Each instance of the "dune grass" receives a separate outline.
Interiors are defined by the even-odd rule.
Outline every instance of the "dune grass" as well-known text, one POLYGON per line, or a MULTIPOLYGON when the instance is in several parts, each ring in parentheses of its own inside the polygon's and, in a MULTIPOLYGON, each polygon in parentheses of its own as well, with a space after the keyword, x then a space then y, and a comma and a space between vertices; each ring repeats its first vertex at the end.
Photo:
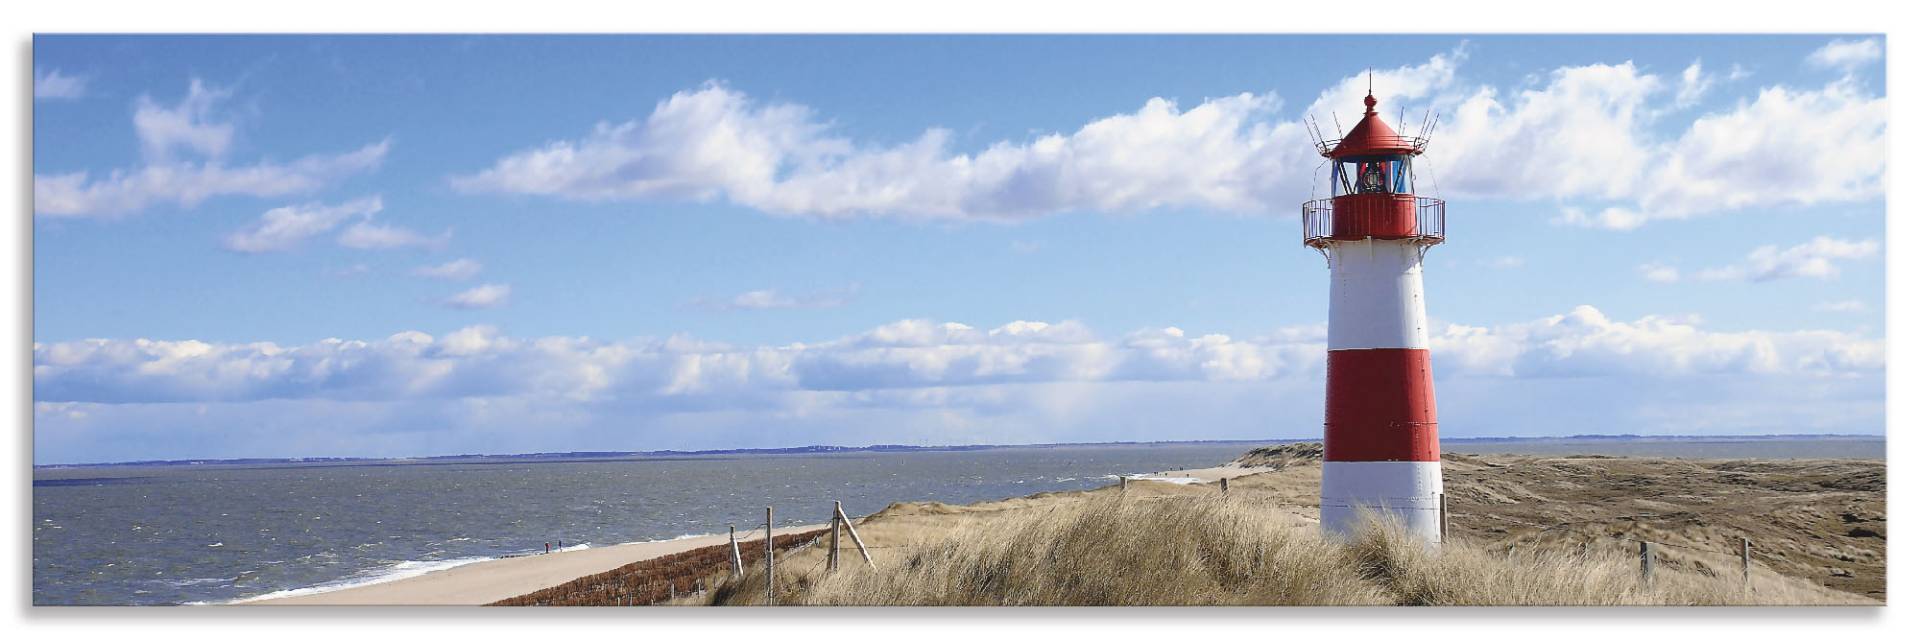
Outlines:
MULTIPOLYGON (((1368 532, 1347 540, 1326 540, 1314 528, 1289 525, 1260 503, 1187 498, 1131 498, 1108 493, 1034 509, 954 518, 960 525, 938 527, 876 556, 875 569, 843 558, 844 568, 831 573, 803 561, 788 562, 776 570, 777 605, 1087 606, 1126 605, 1660 605, 1877 604, 1804 581, 1757 570, 1751 589, 1738 579, 1682 570, 1662 570, 1651 584, 1642 583, 1636 557, 1626 542, 1601 543, 1581 552, 1528 551, 1509 556, 1453 540, 1435 549, 1377 520, 1368 532)), ((765 604, 764 573, 758 566, 739 579, 719 578, 705 601, 722 605, 765 604)))

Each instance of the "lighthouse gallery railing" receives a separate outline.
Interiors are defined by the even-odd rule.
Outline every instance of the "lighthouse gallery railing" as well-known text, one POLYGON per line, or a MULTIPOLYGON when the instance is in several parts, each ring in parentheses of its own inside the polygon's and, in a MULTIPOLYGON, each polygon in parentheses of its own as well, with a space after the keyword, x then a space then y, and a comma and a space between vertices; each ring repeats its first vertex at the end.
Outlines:
MULTIPOLYGON (((1446 231, 1445 201, 1437 198, 1425 197, 1415 197, 1415 218, 1411 235, 1394 239, 1414 239, 1420 243, 1428 246, 1445 242, 1446 231)), ((1303 244, 1316 248, 1324 248, 1327 243, 1335 240, 1334 208, 1332 197, 1304 202, 1302 206, 1303 244)))

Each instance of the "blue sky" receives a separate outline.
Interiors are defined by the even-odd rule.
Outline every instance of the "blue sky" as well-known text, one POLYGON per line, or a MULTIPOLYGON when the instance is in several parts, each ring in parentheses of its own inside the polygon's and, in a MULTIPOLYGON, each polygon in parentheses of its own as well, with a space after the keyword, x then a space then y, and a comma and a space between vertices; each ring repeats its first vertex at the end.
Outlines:
POLYGON ((1449 199, 1449 238, 1426 262, 1443 435, 1884 433, 1886 97, 1882 37, 1820 36, 455 37, 37 37, 34 44, 35 462, 259 455, 401 455, 582 449, 1292 437, 1318 434, 1327 271, 1319 255, 1298 245, 1298 205, 1319 181, 1302 117, 1311 112, 1327 134, 1355 120, 1370 68, 1385 114, 1439 118, 1421 192, 1449 199))

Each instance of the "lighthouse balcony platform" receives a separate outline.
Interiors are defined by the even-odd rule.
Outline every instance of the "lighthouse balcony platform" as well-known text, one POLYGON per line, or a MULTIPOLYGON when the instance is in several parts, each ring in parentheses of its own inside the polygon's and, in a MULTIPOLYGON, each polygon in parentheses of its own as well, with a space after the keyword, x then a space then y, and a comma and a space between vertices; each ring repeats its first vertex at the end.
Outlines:
POLYGON ((1445 242, 1446 227, 1445 203, 1442 199, 1404 194, 1385 193, 1381 194, 1356 194, 1308 201, 1302 204, 1303 244, 1322 250, 1331 242, 1367 240, 1412 240, 1424 247, 1445 242))

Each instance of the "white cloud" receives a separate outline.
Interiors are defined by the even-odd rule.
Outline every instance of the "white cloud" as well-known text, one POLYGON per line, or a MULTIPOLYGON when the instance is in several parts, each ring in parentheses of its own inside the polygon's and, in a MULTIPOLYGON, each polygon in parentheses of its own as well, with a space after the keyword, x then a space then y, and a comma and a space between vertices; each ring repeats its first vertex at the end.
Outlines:
POLYGON ((1641 264, 1638 269, 1645 280, 1661 283, 1671 283, 1679 281, 1681 277, 1679 270, 1670 266, 1659 264, 1641 264))
POLYGON ((89 171, 33 175, 34 214, 52 217, 110 216, 140 212, 151 206, 168 203, 188 209, 209 198, 230 195, 273 197, 310 193, 353 174, 376 169, 386 157, 391 141, 382 140, 345 153, 308 155, 284 162, 264 160, 246 164, 230 163, 226 158, 237 136, 234 124, 220 119, 217 108, 231 92, 210 87, 197 78, 190 82, 187 93, 176 105, 164 106, 143 95, 136 101, 133 122, 144 161, 137 167, 112 170, 98 176, 89 171))
POLYGON ((1717 82, 1717 78, 1703 70, 1701 62, 1697 60, 1683 70, 1679 77, 1679 85, 1675 92, 1674 103, 1674 108, 1687 108, 1698 104, 1707 91, 1717 82))
POLYGON ((1852 41, 1836 39, 1818 49, 1808 56, 1807 61, 1811 64, 1818 66, 1851 70, 1861 65, 1880 60, 1884 55, 1880 40, 1870 37, 1852 41))
MULTIPOLYGON (((985 330, 961 324, 907 319, 833 341, 754 347, 705 342, 686 337, 608 341, 569 337, 511 338, 488 326, 470 327, 437 338, 412 331, 373 342, 333 339, 298 346, 151 340, 92 340, 34 345, 35 395, 41 401, 90 403, 224 401, 314 397, 363 400, 427 397, 539 396, 575 400, 707 399, 687 405, 716 407, 769 394, 818 391, 847 392, 1061 383, 1314 381, 1323 373, 1325 328, 1305 325, 1243 339, 1214 334, 1193 336, 1176 327, 1138 331, 1116 340, 1102 339, 1078 323, 1015 322, 985 330)), ((1446 325, 1436 331, 1433 351, 1439 376, 1551 378, 1605 375, 1669 378, 1721 374, 1844 376, 1884 369, 1884 341, 1835 331, 1710 331, 1696 318, 1648 317, 1633 321, 1615 321, 1589 306, 1534 321, 1489 327, 1446 325)))
POLYGON ((763 289, 744 292, 726 299, 712 299, 704 298, 693 301, 693 305, 702 308, 719 311, 834 308, 847 305, 858 294, 858 286, 849 286, 848 288, 800 294, 791 294, 772 289, 763 289))
POLYGON ((1703 328, 1698 318, 1647 317, 1629 322, 1612 320, 1591 306, 1580 306, 1569 312, 1526 323, 1489 327, 1447 325, 1434 333, 1432 346, 1436 370, 1456 375, 1487 375, 1503 377, 1570 377, 1603 376, 1671 378, 1698 375, 1740 374, 1822 376, 1855 374, 1885 369, 1885 341, 1831 330, 1714 332, 1703 328))
MULTIPOLYGON (((1760 282, 1797 278, 1831 279, 1841 271, 1835 262, 1842 260, 1864 260, 1879 254, 1880 242, 1870 239, 1852 241, 1824 236, 1818 236, 1806 242, 1783 249, 1775 245, 1765 245, 1752 250, 1741 263, 1699 270, 1690 276, 1695 279, 1709 281, 1742 280, 1760 282)), ((1664 264, 1651 263, 1639 265, 1638 270, 1647 281, 1663 283, 1679 282, 1684 276, 1679 269, 1664 264)))
POLYGON ((388 151, 389 143, 384 141, 338 155, 310 155, 285 163, 265 161, 247 165, 231 166, 217 162, 180 162, 162 165, 150 165, 128 170, 116 170, 96 179, 86 171, 51 175, 35 174, 33 184, 34 214, 57 217, 106 216, 139 212, 154 204, 169 203, 188 209, 211 197, 230 195, 270 197, 309 193, 349 175, 378 167, 388 151))
POLYGON ((1525 265, 1525 259, 1518 256, 1510 255, 1505 255, 1481 260, 1480 263, 1484 266, 1496 269, 1509 269, 1518 268, 1525 265))
POLYGON ((36 68, 34 76, 33 95, 34 100, 53 99, 76 99, 85 96, 88 78, 82 76, 67 75, 55 68, 43 73, 36 68))
MULTIPOLYGON (((140 458, 336 454, 383 455, 888 443, 994 443, 1318 436, 1324 379, 1324 326, 1296 326, 1246 338, 1194 334, 1171 326, 1106 339, 1075 323, 1011 322, 994 329, 908 319, 838 339, 773 346, 742 346, 676 337, 605 340, 576 337, 518 338, 483 325, 436 336, 411 331, 371 341, 331 339, 300 345, 150 340, 89 340, 33 345, 36 463, 140 458)), ((1726 434, 1884 431, 1885 342, 1862 335, 1829 331, 1712 331, 1695 318, 1610 319, 1588 306, 1539 320, 1484 327, 1441 324, 1432 343, 1444 433, 1452 435, 1566 435, 1586 433, 1726 434)))
POLYGON ((460 258, 436 265, 418 267, 412 271, 413 276, 449 280, 462 280, 469 279, 477 275, 483 268, 479 261, 468 258, 460 258))
POLYGON ((511 292, 511 286, 504 284, 486 284, 462 291, 444 300, 443 304, 449 307, 464 309, 477 309, 497 307, 506 303, 511 292))
POLYGON ((329 232, 342 223, 353 218, 368 219, 383 208, 381 197, 373 196, 330 206, 316 202, 281 207, 269 210, 256 222, 227 236, 222 243, 230 250, 246 253, 259 253, 290 250, 311 237, 329 232))
POLYGON ((340 245, 350 248, 368 250, 411 248, 444 248, 451 239, 451 230, 445 231, 437 235, 428 235, 406 228, 363 220, 345 229, 340 235, 337 240, 340 245))
MULTIPOLYGON (((1309 132, 1270 94, 1247 93, 1203 100, 1186 109, 1166 98, 1151 98, 1137 111, 1096 119, 1070 132, 994 142, 973 153, 958 151, 948 130, 931 128, 910 142, 876 147, 835 135, 829 122, 799 105, 762 103, 717 83, 664 99, 646 119, 599 126, 589 135, 507 155, 485 170, 452 178, 455 187, 465 192, 532 194, 587 201, 642 199, 723 200, 775 214, 836 218, 867 215, 929 219, 1022 219, 1059 212, 1198 208, 1238 212, 1272 212, 1274 203, 1320 195, 1309 132)), ((1706 111, 1675 137, 1659 137, 1655 123, 1699 102, 1718 81, 1746 75, 1739 67, 1717 74, 1697 62, 1669 77, 1626 63, 1560 67, 1514 88, 1461 85, 1458 71, 1467 56, 1458 49, 1418 64, 1375 72, 1373 81, 1390 119, 1431 109, 1440 125, 1418 188, 1451 197, 1557 200, 1562 223, 1625 230, 1648 223, 1763 205, 1858 201, 1883 192, 1886 102, 1850 78, 1816 89, 1768 86, 1730 108, 1706 111)), ((1344 78, 1303 109, 1335 136, 1329 111, 1345 111, 1350 126, 1368 81, 1362 73, 1344 78)))
POLYGON ((1826 313, 1856 313, 1865 312, 1867 308, 1865 303, 1856 299, 1830 301, 1817 303, 1812 306, 1813 311, 1826 313))
POLYGON ((192 151, 200 155, 215 158, 225 155, 233 140, 235 129, 231 122, 214 122, 213 108, 232 94, 230 90, 209 87, 196 77, 190 83, 187 94, 174 107, 161 106, 144 94, 138 98, 133 119, 135 131, 147 160, 151 163, 164 163, 172 160, 176 147, 192 151))
POLYGON ((1661 89, 1661 79, 1629 62, 1613 65, 1600 64, 1554 69, 1542 87, 1506 92, 1484 86, 1439 102, 1444 116, 1429 152, 1439 187, 1449 196, 1536 198, 1598 197, 1617 198, 1632 196, 1651 153, 1644 132, 1649 99, 1661 89))
POLYGON ((1767 88, 1730 110, 1701 116, 1664 153, 1664 159, 1651 169, 1638 200, 1637 219, 1678 219, 1706 213, 1757 206, 1860 201, 1883 194, 1886 162, 1888 104, 1884 96, 1868 96, 1852 82, 1837 82, 1818 90, 1803 91, 1777 86, 1767 88))
POLYGON ((1154 98, 1137 111, 1093 121, 1071 134, 1047 134, 1024 143, 998 142, 975 154, 954 152, 950 131, 932 128, 911 142, 887 148, 857 148, 852 141, 834 136, 804 108, 786 104, 757 105, 745 95, 716 84, 663 100, 646 120, 601 125, 585 139, 560 142, 504 157, 487 170, 453 179, 462 191, 537 194, 592 201, 643 198, 724 199, 773 213, 836 218, 863 215, 893 215, 905 217, 1014 219, 1076 209, 1112 211, 1188 205, 1250 211, 1266 208, 1257 195, 1275 179, 1274 170, 1301 178, 1287 183, 1300 186, 1313 159, 1310 142, 1290 119, 1273 122, 1279 102, 1270 95, 1245 94, 1208 100, 1184 110, 1170 100, 1154 98))
POLYGON ((1819 236, 1807 242, 1784 249, 1774 245, 1761 246, 1750 252, 1744 263, 1704 270, 1698 274, 1702 279, 1713 280, 1741 279, 1758 282, 1792 278, 1832 278, 1840 271, 1834 260, 1860 260, 1878 255, 1880 248, 1879 242, 1871 239, 1851 241, 1819 236))
MULTIPOLYGON (((1422 64, 1358 73, 1345 77, 1318 95, 1315 101, 1306 108, 1305 113, 1313 115, 1323 128, 1322 133, 1334 137, 1344 136, 1346 132, 1333 130, 1333 115, 1340 114, 1339 124, 1351 127, 1358 121, 1364 97, 1371 91, 1381 99, 1392 98, 1390 103, 1383 102, 1380 108, 1396 128, 1400 128, 1400 110, 1404 107, 1408 115, 1416 119, 1423 113, 1414 110, 1415 100, 1431 97, 1452 86, 1461 65, 1468 58, 1464 44, 1447 53, 1431 56, 1422 64)), ((1414 128, 1411 120, 1406 128, 1414 128)))

